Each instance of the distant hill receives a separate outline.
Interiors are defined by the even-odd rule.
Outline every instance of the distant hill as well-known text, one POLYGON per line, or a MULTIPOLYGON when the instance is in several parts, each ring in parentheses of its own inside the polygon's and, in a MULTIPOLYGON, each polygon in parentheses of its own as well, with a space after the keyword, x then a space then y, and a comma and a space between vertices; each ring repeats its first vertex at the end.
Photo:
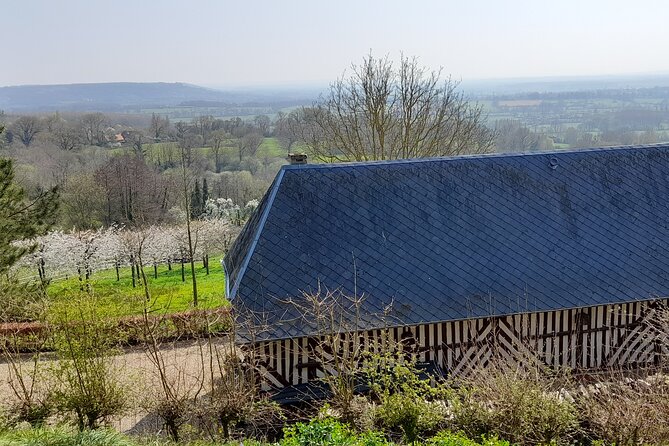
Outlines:
POLYGON ((637 89, 660 87, 669 87, 669 73, 661 73, 659 74, 619 75, 601 76, 576 76, 532 78, 473 80, 462 82, 461 87, 471 96, 503 95, 523 93, 551 93, 608 90, 637 89))
POLYGON ((124 83, 103 83, 52 85, 36 85, 0 87, 0 109, 10 112, 51 111, 55 110, 66 111, 113 111, 122 112, 150 108, 159 108, 194 104, 215 106, 255 104, 291 106, 304 103, 311 99, 311 92, 289 91, 248 90, 238 91, 222 91, 184 83, 124 83))

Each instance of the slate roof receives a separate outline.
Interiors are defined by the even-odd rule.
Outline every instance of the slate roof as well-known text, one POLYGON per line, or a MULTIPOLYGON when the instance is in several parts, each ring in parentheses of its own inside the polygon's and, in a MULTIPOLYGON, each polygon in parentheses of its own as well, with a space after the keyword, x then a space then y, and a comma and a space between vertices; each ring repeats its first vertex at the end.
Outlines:
POLYGON ((365 296, 365 312, 379 312, 391 302, 395 326, 533 311, 542 311, 648 299, 669 296, 669 144, 664 145, 502 155, 487 155, 385 162, 284 166, 225 259, 229 297, 235 306, 263 313, 270 323, 270 337, 281 338, 305 335, 310 329, 294 318, 297 310, 285 300, 320 288, 365 296))

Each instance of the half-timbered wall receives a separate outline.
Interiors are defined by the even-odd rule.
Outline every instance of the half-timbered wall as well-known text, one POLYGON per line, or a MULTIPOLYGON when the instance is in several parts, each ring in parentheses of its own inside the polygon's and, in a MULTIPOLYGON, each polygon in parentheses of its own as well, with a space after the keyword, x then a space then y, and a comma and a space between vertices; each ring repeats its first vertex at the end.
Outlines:
MULTIPOLYGON (((358 332, 355 342, 350 334, 341 334, 335 347, 340 354, 348 355, 353 348, 361 348, 370 351, 382 351, 385 345, 404 344, 404 350, 414 353, 418 361, 436 361, 448 374, 463 375, 472 367, 485 366, 495 353, 513 359, 535 357, 551 367, 592 368, 641 365, 657 363, 666 350, 666 346, 660 342, 653 324, 647 323, 659 306, 665 307, 667 300, 654 300, 547 312, 519 314, 489 318, 463 320, 358 332)), ((323 337, 300 338, 259 342, 256 346, 256 360, 264 377, 264 388, 269 389, 304 383, 334 372, 322 358, 331 357, 333 353, 323 337)))

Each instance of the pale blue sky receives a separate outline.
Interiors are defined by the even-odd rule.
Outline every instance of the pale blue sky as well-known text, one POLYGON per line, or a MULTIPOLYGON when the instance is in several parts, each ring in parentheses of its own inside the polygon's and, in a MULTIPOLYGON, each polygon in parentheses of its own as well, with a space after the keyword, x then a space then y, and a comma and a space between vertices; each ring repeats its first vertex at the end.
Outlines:
POLYGON ((177 81, 208 85, 256 85, 331 81, 369 52, 396 57, 401 53, 418 56, 422 64, 467 80, 492 78, 643 73, 669 73, 669 0, 551 0, 386 1, 248 0, 195 0, 187 1, 165 0, 0 0, 0 45, 3 51, 0 67, 0 85, 120 81, 177 81))

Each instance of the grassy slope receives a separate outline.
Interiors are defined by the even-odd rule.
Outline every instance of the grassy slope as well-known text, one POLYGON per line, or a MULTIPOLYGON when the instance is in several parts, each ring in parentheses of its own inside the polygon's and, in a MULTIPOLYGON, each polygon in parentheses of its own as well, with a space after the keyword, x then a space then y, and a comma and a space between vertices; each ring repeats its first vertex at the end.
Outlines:
MULTIPOLYGON (((113 317, 142 314, 144 303, 144 291, 139 280, 133 289, 130 268, 121 268, 120 273, 120 280, 116 281, 116 273, 114 269, 95 272, 92 276, 90 282, 92 294, 96 297, 101 314, 113 317)), ((177 312, 192 309, 192 286, 190 265, 185 266, 186 281, 182 283, 180 264, 175 264, 169 272, 167 265, 158 265, 158 279, 154 278, 153 266, 144 267, 152 299, 151 310, 157 312, 177 312)), ((220 264, 220 257, 211 257, 210 262, 210 272, 208 276, 201 262, 196 262, 196 274, 199 302, 198 308, 216 308, 227 304, 224 294, 225 284, 224 272, 220 264)), ((77 277, 54 282, 47 289, 52 301, 51 312, 58 312, 67 307, 72 298, 81 294, 81 284, 77 277)))
POLYGON ((270 138, 264 138, 263 142, 259 148, 256 156, 259 158, 270 157, 281 157, 283 158, 287 156, 286 152, 279 144, 277 138, 272 137, 270 138))

